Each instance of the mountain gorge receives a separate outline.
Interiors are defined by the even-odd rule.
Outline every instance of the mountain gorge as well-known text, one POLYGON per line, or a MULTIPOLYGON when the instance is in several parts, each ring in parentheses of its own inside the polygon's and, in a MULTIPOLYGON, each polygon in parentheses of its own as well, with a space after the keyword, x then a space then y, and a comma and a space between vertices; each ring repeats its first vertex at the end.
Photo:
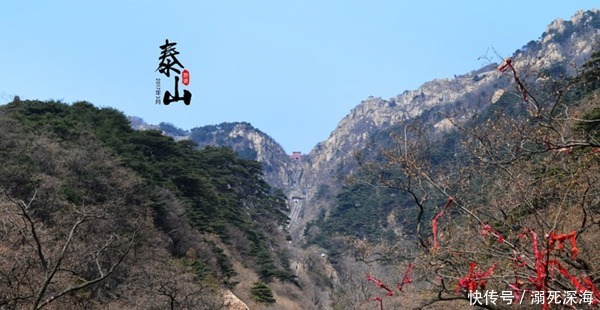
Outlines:
POLYGON ((482 57, 487 65, 468 73, 426 82, 418 90, 407 90, 391 99, 368 97, 349 112, 325 141, 318 143, 309 154, 289 154, 270 136, 246 122, 223 123, 184 130, 166 122, 151 126, 138 117, 127 117, 113 109, 100 109, 87 102, 67 103, 17 99, 0 108, 0 153, 4 161, 0 169, 0 309, 33 308, 238 309, 370 309, 376 306, 398 309, 444 306, 460 307, 469 301, 468 290, 488 288, 513 292, 562 290, 589 291, 599 302, 600 253, 593 248, 600 233, 599 101, 600 91, 600 10, 578 12, 569 20, 554 20, 537 40, 530 41, 506 59, 482 57))
MULTIPOLYGON (((291 212, 290 232, 294 246, 320 245, 324 252, 334 256, 324 263, 323 269, 329 269, 326 278, 340 281, 336 270, 343 273, 348 265, 336 263, 339 259, 339 244, 330 242, 335 235, 362 238, 373 236, 379 238, 398 238, 407 233, 414 233, 414 224, 394 211, 408 203, 408 199, 399 193, 388 190, 373 190, 352 182, 361 176, 358 157, 376 158, 394 146, 394 136, 406 134, 407 128, 418 126, 421 131, 446 149, 430 155, 447 162, 447 150, 456 156, 459 148, 459 131, 476 126, 483 118, 501 110, 507 113, 518 114, 511 105, 517 104, 522 92, 512 73, 498 70, 505 60, 495 56, 490 60, 487 55, 481 58, 489 64, 479 69, 452 78, 438 79, 426 83, 416 90, 408 90, 390 99, 370 97, 351 110, 326 140, 316 145, 310 153, 293 160, 267 135, 244 124, 230 124, 229 127, 245 127, 246 131, 229 129, 223 135, 220 128, 208 128, 214 137, 226 137, 218 142, 216 138, 199 140, 189 135, 196 142, 232 146, 238 154, 251 153, 265 166, 266 177, 273 186, 284 189, 291 212), (357 205, 365 204, 372 206, 353 215, 341 210, 347 198, 357 205), (374 200, 361 197, 381 197, 374 200), (325 267, 332 263, 336 268, 325 267), (243 146, 253 150, 248 153, 243 146), (355 196, 363 190, 362 196, 355 196), (267 157, 263 154, 274 154, 267 157)), ((543 93, 568 77, 577 75, 581 67, 598 48, 600 41, 600 11, 578 11, 569 21, 557 20, 551 23, 538 40, 531 40, 510 57, 515 73, 523 83, 543 93)), ((296 263, 302 266, 302 254, 298 254, 296 263)))
MULTIPOLYGON (((489 64, 471 72, 444 79, 438 79, 424 83, 418 90, 408 90, 390 99, 371 97, 363 101, 341 120, 328 139, 317 144, 310 153, 295 161, 290 159, 281 146, 266 134, 246 123, 225 123, 220 125, 195 128, 181 135, 191 139, 201 145, 217 145, 231 147, 239 154, 263 163, 266 180, 275 187, 283 189, 290 197, 302 197, 302 208, 306 211, 295 213, 306 215, 292 220, 292 230, 297 227, 296 234, 298 238, 306 222, 314 219, 322 207, 316 196, 322 188, 334 189, 344 178, 357 170, 356 153, 365 149, 375 151, 381 144, 377 137, 388 135, 409 120, 419 119, 423 120, 422 126, 432 132, 442 133, 468 121, 476 114, 498 101, 501 95, 515 88, 513 77, 497 69, 502 59, 493 60, 483 57, 489 64)), ((600 17, 597 11, 579 11, 569 20, 557 20, 551 23, 538 40, 532 40, 514 53, 511 57, 515 69, 524 79, 533 84, 545 81, 550 76, 572 76, 591 55, 600 42, 600 17)), ((164 124, 162 130, 168 135, 176 136, 164 124)))
POLYGON ((177 142, 155 130, 134 131, 126 117, 114 109, 99 109, 84 101, 68 105, 58 102, 42 102, 16 99, 0 110, 3 164, 1 174, 3 232, 0 241, 1 276, 0 306, 11 309, 73 306, 160 309, 173 308, 220 309, 233 290, 253 307, 273 301, 298 303, 297 297, 285 297, 283 293, 298 290, 299 282, 291 269, 289 252, 285 246, 287 237, 288 210, 283 193, 270 187, 263 179, 262 166, 255 161, 239 158, 230 148, 210 147, 196 150, 197 145, 185 139, 177 142), (272 290, 273 281, 281 284, 282 295, 272 290))

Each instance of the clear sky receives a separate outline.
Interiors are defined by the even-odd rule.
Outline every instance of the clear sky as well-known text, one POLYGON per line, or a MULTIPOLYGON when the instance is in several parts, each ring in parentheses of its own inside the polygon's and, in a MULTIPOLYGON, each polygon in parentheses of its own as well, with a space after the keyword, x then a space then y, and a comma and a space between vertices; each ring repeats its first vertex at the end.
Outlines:
POLYGON ((0 83, 0 103, 7 103, 17 94, 23 99, 54 99, 69 102, 86 100, 98 106, 111 106, 128 114, 142 117, 149 123, 169 122, 183 129, 224 122, 246 121, 273 137, 289 152, 296 151, 309 152, 316 143, 326 139, 337 124, 352 108, 371 95, 387 99, 432 79, 449 77, 479 68, 484 62, 478 59, 492 47, 505 57, 542 34, 548 24, 556 18, 569 19, 577 10, 598 7, 597 1, 579 0, 483 1, 320 0, 236 1, 3 1, 0 5, 1 72, 0 83), (155 78, 161 78, 161 91, 174 90, 173 80, 157 73, 161 46, 166 39, 177 42, 178 59, 190 73, 190 85, 184 88, 194 95, 190 106, 175 102, 168 106, 155 104, 155 78))

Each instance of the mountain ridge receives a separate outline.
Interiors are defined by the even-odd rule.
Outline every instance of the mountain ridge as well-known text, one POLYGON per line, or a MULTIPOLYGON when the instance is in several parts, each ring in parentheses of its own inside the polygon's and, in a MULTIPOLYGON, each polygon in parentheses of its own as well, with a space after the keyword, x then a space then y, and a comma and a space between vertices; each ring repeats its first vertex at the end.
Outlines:
MULTIPOLYGON (((308 155, 304 167, 306 179, 301 180, 301 185, 315 184, 326 178, 336 177, 334 172, 354 161, 355 153, 368 147, 372 134, 386 129, 429 111, 438 113, 436 125, 443 127, 443 121, 450 117, 458 124, 465 121, 506 88, 514 88, 513 75, 500 72, 497 68, 498 63, 491 63, 463 75, 458 75, 453 78, 437 79, 426 82, 416 90, 407 90, 401 94, 387 100, 376 97, 368 98, 351 110, 349 114, 340 121, 336 128, 326 140, 318 143, 308 155)), ((551 70, 559 64, 564 67, 565 74, 571 74, 587 60, 600 41, 600 9, 579 11, 568 21, 556 20, 552 22, 538 40, 531 41, 521 49, 515 52, 511 58, 514 66, 519 74, 528 74, 536 71, 540 76, 523 75, 524 82, 532 84, 543 80, 543 70, 551 70), (571 59, 575 63, 565 63, 571 59)), ((318 186, 306 186, 308 203, 318 190, 318 186)), ((343 174, 351 174, 354 170, 350 167, 345 169, 343 174)), ((307 212, 314 216, 319 212, 307 212)))
MULTIPOLYGON (((416 90, 408 90, 391 98, 369 97, 350 110, 338 123, 327 139, 320 142, 307 154, 294 161, 281 149, 269 162, 273 169, 265 171, 265 176, 273 186, 282 188, 287 197, 291 218, 289 230, 292 238, 292 247, 297 248, 305 245, 305 227, 322 215, 326 218, 335 204, 335 198, 347 178, 355 174, 359 168, 355 157, 358 152, 373 153, 384 146, 381 137, 388 138, 412 120, 418 118, 424 120, 422 129, 430 134, 439 134, 454 130, 456 125, 464 124, 488 107, 500 102, 503 97, 509 96, 513 99, 522 101, 521 92, 513 74, 499 71, 498 67, 505 59, 497 59, 480 68, 451 78, 435 79, 424 83, 416 90)), ((575 75, 580 67, 600 45, 600 10, 579 11, 569 20, 554 20, 537 40, 532 40, 513 53, 510 58, 518 76, 526 87, 540 86, 546 87, 552 84, 552 77, 566 77, 575 75)), ((251 133, 248 128, 244 130, 230 130, 225 136, 241 137, 243 142, 248 136, 248 141, 241 143, 247 145, 258 136, 263 135, 261 139, 267 141, 268 134, 256 131, 251 133)), ((310 270, 300 254, 293 258, 292 265, 296 266, 296 270, 310 270)), ((328 266, 328 279, 338 279, 336 271, 326 259, 323 265, 328 266)), ((227 139, 225 145, 235 143, 227 139)), ((325 252, 337 249, 321 249, 325 252)), ((394 222, 393 217, 388 222, 394 222)))
MULTIPOLYGON (((420 87, 414 90, 406 90, 402 93, 388 99, 371 96, 358 104, 343 118, 339 122, 328 138, 316 144, 306 156, 310 162, 331 160, 336 147, 352 144, 361 145, 367 140, 367 134, 370 130, 385 128, 421 114, 425 110, 437 106, 454 103, 461 98, 466 101, 474 98, 462 98, 466 95, 472 95, 474 90, 482 91, 501 88, 502 85, 510 85, 513 80, 497 70, 498 64, 489 60, 489 64, 464 74, 456 75, 452 78, 439 78, 424 82, 420 87), (347 128, 357 128, 353 134, 356 138, 350 138, 347 128)), ((582 10, 575 13, 570 20, 557 19, 551 22, 539 38, 531 41, 513 53, 514 66, 518 71, 537 70, 569 60, 574 61, 565 68, 570 74, 590 56, 594 46, 598 45, 600 33, 600 9, 582 10), (559 40, 567 40, 569 44, 560 44, 559 40)), ((255 159, 266 162, 273 158, 260 148, 261 140, 266 140, 273 145, 272 150, 280 157, 288 156, 281 145, 267 134, 245 122, 224 122, 218 125, 205 125, 185 131, 186 135, 178 135, 164 131, 164 126, 147 124, 137 117, 130 117, 133 127, 139 129, 157 129, 177 139, 190 138, 194 129, 214 130, 213 135, 217 135, 222 126, 229 127, 233 126, 237 129, 228 131, 230 138, 241 137, 247 135, 252 135, 251 144, 246 147, 253 149, 258 153, 255 159)), ((232 144, 228 142, 205 139, 196 142, 202 147, 207 145, 232 144)), ((495 93, 485 92, 478 101, 490 101, 495 93)), ((242 147, 236 146, 233 150, 240 151, 242 147)))
MULTIPOLYGON (((371 96, 358 104, 339 122, 328 138, 318 143, 298 161, 293 161, 276 140, 246 122, 235 122, 197 127, 186 132, 185 136, 169 134, 159 126, 143 124, 133 126, 142 129, 159 129, 177 139, 192 139, 202 147, 208 145, 230 146, 239 154, 257 152, 255 159, 263 163, 266 181, 273 186, 284 189, 289 199, 293 214, 302 215, 322 185, 332 185, 331 177, 339 179, 340 174, 353 173, 354 154, 368 145, 373 134, 421 115, 425 112, 434 110, 449 117, 439 117, 435 125, 436 130, 448 130, 453 122, 460 123, 466 120, 487 102, 492 102, 499 97, 505 88, 514 87, 513 77, 497 70, 498 63, 488 60, 489 64, 464 74, 456 75, 452 78, 440 78, 425 82, 416 90, 407 90, 389 99, 371 96), (193 136, 194 131, 210 132, 208 137, 193 136), (292 201, 291 197, 303 197, 300 203, 292 201)), ((539 38, 529 42, 511 56, 514 67, 520 74, 534 72, 541 73, 545 70, 563 70, 564 74, 571 75, 586 61, 600 41, 600 9, 577 11, 570 20, 557 19, 551 22, 539 38)), ((315 217, 318 211, 307 210, 308 219, 297 222, 303 216, 298 216, 291 224, 294 237, 300 237, 304 224, 315 217)), ((534 83, 542 79, 541 75, 536 77, 524 76, 527 82, 534 83)), ((318 201, 311 209, 320 209, 318 201)))
POLYGON ((113 108, 97 108, 85 101, 71 103, 18 99, 0 108, 0 152, 4 161, 0 168, 0 210, 3 228, 0 233, 0 281, 0 308, 102 308, 194 308, 221 309, 233 293, 254 309, 338 309, 363 308, 384 282, 399 281, 398 272, 405 272, 401 285, 411 283, 413 262, 416 278, 407 290, 397 294, 398 303, 388 303, 393 291, 387 289, 386 307, 404 308, 435 296, 467 300, 467 282, 480 281, 474 288, 505 289, 510 278, 520 290, 536 288, 536 283, 558 283, 559 288, 581 289, 584 280, 596 296, 597 279, 582 276, 597 274, 599 252, 593 247, 600 231, 598 222, 589 218, 600 215, 599 128, 600 10, 578 12, 569 20, 554 20, 540 38, 515 51, 512 57, 453 78, 435 79, 388 99, 369 97, 349 111, 326 140, 317 144, 308 154, 287 154, 278 142, 247 122, 224 123, 183 130, 167 122, 151 126, 138 117, 127 117, 113 108), (424 282, 440 275, 440 285, 424 282), (479 239, 476 250, 464 241, 479 239), (539 105, 534 96, 549 96, 539 105), (571 80, 585 61, 581 75, 571 80), (368 288, 368 280, 380 286, 368 288), (558 274, 555 266, 567 267, 558 274))

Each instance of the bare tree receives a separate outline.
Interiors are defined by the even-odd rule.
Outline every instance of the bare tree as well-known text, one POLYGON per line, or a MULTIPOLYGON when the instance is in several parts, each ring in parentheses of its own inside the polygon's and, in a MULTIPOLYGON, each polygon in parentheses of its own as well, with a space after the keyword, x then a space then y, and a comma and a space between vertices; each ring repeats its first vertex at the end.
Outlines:
POLYGON ((50 229, 34 215, 35 211, 32 205, 36 198, 36 191, 28 202, 13 199, 5 191, 5 198, 0 203, 2 215, 2 234, 0 240, 0 257, 4 263, 0 269, 0 301, 0 305, 16 308, 26 306, 32 309, 40 309, 65 296, 85 290, 107 279, 124 260, 136 240, 136 232, 132 231, 128 237, 114 233, 104 236, 84 236, 86 226, 99 225, 108 219, 107 215, 73 207, 70 224, 50 229))
POLYGON ((521 112, 514 115, 500 109, 477 122, 453 124, 462 138, 461 150, 447 150, 445 164, 433 163, 431 158, 441 140, 422 130, 418 124, 409 124, 394 136, 395 148, 384 150, 385 165, 362 163, 362 169, 377 177, 380 183, 407 193, 416 211, 415 239, 422 252, 415 258, 420 274, 431 275, 430 282, 436 287, 437 295, 431 302, 468 298, 469 291, 488 289, 511 291, 517 301, 526 292, 576 291, 579 297, 585 291, 591 292, 593 303, 600 301, 600 294, 596 287, 600 279, 600 250, 593 245, 600 231, 600 170, 597 141, 578 130, 578 125, 589 121, 580 116, 600 104, 596 95, 580 101, 565 100, 565 96, 575 85, 572 80, 552 81, 536 85, 536 96, 527 87, 527 81, 520 78, 516 70, 508 60, 499 68, 514 76, 518 92, 505 94, 514 110, 521 112))

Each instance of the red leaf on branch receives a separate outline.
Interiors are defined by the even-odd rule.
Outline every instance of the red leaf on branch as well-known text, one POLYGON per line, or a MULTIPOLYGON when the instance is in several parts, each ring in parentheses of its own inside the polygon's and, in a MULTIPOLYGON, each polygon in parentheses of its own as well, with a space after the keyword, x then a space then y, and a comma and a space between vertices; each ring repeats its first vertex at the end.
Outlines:
POLYGON ((386 290, 387 291, 386 295, 388 296, 392 296, 393 294, 392 290, 390 289, 383 283, 377 279, 369 275, 367 275, 367 281, 370 281, 374 283, 381 288, 386 290))
POLYGON ((561 234, 557 235, 553 230, 549 236, 549 251, 553 250, 555 244, 558 242, 557 246, 559 250, 563 249, 564 243, 565 241, 569 240, 571 244, 571 249, 572 259, 575 260, 579 251, 576 245, 576 232, 572 231, 567 234, 561 234))
POLYGON ((491 234, 496 237, 497 237, 497 242, 499 243, 503 243, 505 239, 504 239, 503 235, 495 230, 488 224, 483 224, 482 226, 482 230, 481 232, 482 236, 487 236, 485 235, 491 234))
POLYGON ((478 289, 484 290, 487 284, 487 280, 493 273, 497 266, 495 263, 489 269, 484 272, 474 272, 477 265, 475 262, 471 262, 470 265, 468 274, 457 282, 456 293, 460 292, 460 288, 464 288, 470 291, 474 291, 478 289))
POLYGON ((515 277, 515 282, 513 283, 509 283, 509 288, 512 290, 513 294, 514 299, 515 297, 515 302, 520 302, 522 296, 521 291, 522 293, 523 289, 521 289, 522 284, 519 280, 518 277, 515 277))
POLYGON ((555 263, 556 267, 558 268, 560 273, 566 278, 570 280, 573 284, 577 292, 584 292, 586 289, 582 284, 576 277, 572 275, 558 263, 555 263))
POLYGON ((590 290, 591 290, 594 297, 592 304, 596 305, 599 303, 600 299, 600 293, 593 282, 590 276, 587 277, 582 279, 583 281, 590 290))
POLYGON ((445 210, 451 205, 453 201, 453 197, 448 197, 447 202, 443 209, 436 215, 432 221, 433 244, 433 250, 439 248, 439 245, 437 241, 437 222, 439 218, 443 215, 445 210))
POLYGON ((519 90, 522 94, 524 101, 528 102, 527 90, 519 78, 518 79, 517 73, 515 69, 512 65, 512 60, 510 59, 506 59, 502 65, 498 67, 499 72, 504 72, 508 70, 510 68, 513 74, 513 76, 518 86, 519 90))
POLYGON ((544 261, 544 256, 542 252, 540 252, 538 245, 539 240, 537 234, 533 230, 526 228, 526 232, 530 234, 532 238, 532 243, 535 260, 536 278, 529 278, 530 281, 535 285, 537 289, 545 291, 545 280, 547 276, 546 271, 546 264, 544 261))
POLYGON ((410 263, 407 267, 404 274, 402 281, 400 283, 399 282, 397 287, 399 291, 402 291, 404 284, 410 284, 412 281, 412 276, 414 265, 413 263, 410 263))
POLYGON ((374 301, 375 301, 379 302, 380 306, 380 310, 383 310, 383 302, 381 297, 375 297, 371 299, 374 301))
POLYGON ((499 65, 498 69, 500 72, 505 72, 509 67, 512 62, 512 60, 510 59, 506 59, 504 63, 500 66, 499 65))

